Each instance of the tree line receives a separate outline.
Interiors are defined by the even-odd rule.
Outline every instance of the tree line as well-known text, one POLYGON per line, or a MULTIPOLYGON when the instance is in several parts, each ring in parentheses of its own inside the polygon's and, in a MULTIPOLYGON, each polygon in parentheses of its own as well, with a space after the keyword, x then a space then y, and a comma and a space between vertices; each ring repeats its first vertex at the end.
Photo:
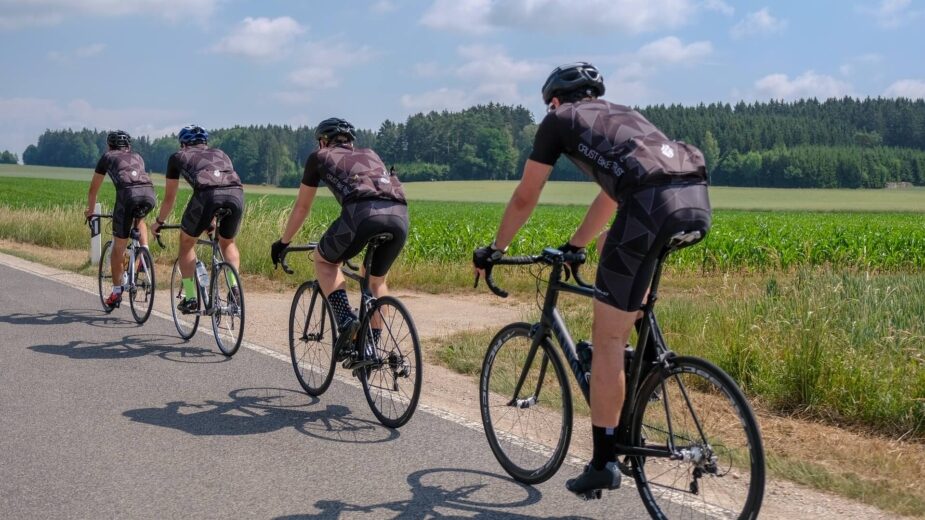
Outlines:
MULTIPOLYGON (((848 97, 821 102, 813 99, 792 102, 718 103, 693 106, 654 105, 640 111, 669 136, 690 142, 704 151, 714 184, 748 186, 878 188, 894 181, 925 185, 925 101, 902 99, 856 99, 848 97)), ((531 149, 537 123, 526 108, 489 103, 457 112, 446 111, 414 114, 402 122, 384 121, 377 130, 358 130, 358 145, 374 148, 388 165, 394 165, 403 181, 516 179, 531 149)), ((232 158, 241 177, 247 183, 298 186, 302 167, 309 154, 317 148, 313 127, 269 125, 216 129, 210 133, 210 144, 222 148, 232 158)), ((106 147, 104 130, 48 130, 22 154, 25 164, 92 168, 106 147)), ((152 139, 143 136, 134 140, 134 148, 141 153, 151 171, 164 172, 168 157, 178 149, 175 135, 152 139)), ((563 158, 554 168, 553 180, 588 180, 569 160, 563 158)))

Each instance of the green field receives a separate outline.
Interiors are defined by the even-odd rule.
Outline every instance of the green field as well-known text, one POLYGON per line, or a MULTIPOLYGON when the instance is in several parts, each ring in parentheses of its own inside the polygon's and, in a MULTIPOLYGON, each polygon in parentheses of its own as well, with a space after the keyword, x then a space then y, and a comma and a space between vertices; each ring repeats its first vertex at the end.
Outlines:
MULTIPOLYGON (((712 187, 710 191, 713 207, 718 209, 811 211, 917 212, 925 212, 925 188, 882 190, 856 190, 810 189, 798 190, 759 188, 712 187)), ((516 181, 446 181, 436 182, 406 183, 404 187, 411 201, 441 201, 506 203, 516 185, 516 181)), ((587 205, 597 192, 596 184, 588 182, 549 182, 544 191, 540 203, 560 205, 587 205)), ((91 169, 9 165, 0 165, 0 177, 17 177, 88 181, 91 174, 91 169)), ((297 190, 293 188, 279 188, 267 186, 247 186, 248 193, 294 195, 297 190)), ((154 175, 155 184, 163 185, 163 175, 154 175)), ((319 190, 322 196, 329 196, 327 190, 319 190)))

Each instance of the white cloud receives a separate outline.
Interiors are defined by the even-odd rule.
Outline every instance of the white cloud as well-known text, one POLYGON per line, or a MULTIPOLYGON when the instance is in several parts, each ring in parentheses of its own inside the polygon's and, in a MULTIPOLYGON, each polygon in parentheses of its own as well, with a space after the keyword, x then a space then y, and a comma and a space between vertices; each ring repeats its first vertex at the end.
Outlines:
POLYGON ((371 9, 374 12, 382 14, 383 13, 394 11, 397 7, 393 1, 389 0, 378 0, 372 4, 371 9))
POLYGON ((294 86, 312 90, 317 90, 335 87, 340 84, 340 80, 336 75, 335 70, 329 67, 322 67, 310 66, 293 71, 289 77, 290 81, 294 86))
POLYGON ((904 79, 895 82, 888 87, 883 95, 886 97, 900 97, 912 99, 925 99, 925 81, 913 79, 904 79))
POLYGON ((137 15, 152 16, 175 22, 191 19, 200 22, 208 19, 214 12, 219 0, 135 0, 131 1, 119 0, 0 0, 0 30, 12 30, 38 26, 48 26, 57 25, 75 16, 84 16, 105 18, 137 15))
POLYGON ((869 69, 882 62, 884 57, 876 53, 865 53, 851 58, 844 64, 840 66, 839 70, 843 76, 850 76, 855 74, 860 69, 869 69))
POLYGON ((727 16, 732 16, 735 11, 734 7, 722 0, 706 0, 703 5, 705 9, 719 12, 727 16))
POLYGON ((874 7, 859 7, 858 10, 861 14, 872 16, 876 19, 879 26, 883 28, 894 28, 909 23, 923 15, 923 10, 915 11, 910 9, 912 4, 911 0, 882 0, 874 7))
POLYGON ((101 54, 105 49, 107 45, 100 43, 97 43, 77 48, 71 51, 49 51, 46 56, 53 61, 69 61, 75 59, 86 59, 101 54))
POLYGON ((852 88, 850 84, 827 75, 821 75, 809 70, 791 80, 786 74, 771 74, 756 81, 754 85, 760 97, 788 100, 811 97, 822 99, 845 96, 852 94, 852 88))
POLYGON ((297 36, 306 31, 297 21, 290 17, 285 16, 272 19, 247 17, 227 36, 212 47, 212 52, 234 54, 256 59, 278 58, 290 51, 297 36))
POLYGON ((174 132, 185 124, 185 120, 188 115, 181 111, 135 107, 120 109, 95 107, 83 99, 76 99, 66 103, 44 98, 0 98, 0 111, 4 116, 0 121, 0 149, 8 149, 20 155, 29 144, 35 144, 39 135, 47 129, 82 128, 112 129, 117 128, 124 129, 134 136, 141 135, 159 136, 174 132))
POLYGON ((750 13, 730 30, 732 37, 737 39, 757 35, 765 35, 775 33, 781 31, 786 28, 787 24, 786 20, 776 18, 770 13, 769 8, 766 7, 756 12, 750 13))
POLYGON ((413 111, 421 111, 426 112, 432 110, 460 110, 465 108, 474 104, 472 96, 468 93, 459 89, 440 88, 435 90, 418 94, 410 94, 402 95, 400 100, 403 107, 413 111))
POLYGON ((300 67, 291 72, 288 78, 291 89, 273 93, 273 97, 283 103, 291 105, 304 105, 316 99, 318 91, 333 88, 343 84, 342 75, 344 71, 375 59, 381 53, 366 45, 352 46, 344 42, 316 41, 303 43, 298 47, 297 54, 300 67))
POLYGON ((471 79, 483 83, 515 83, 526 79, 538 77, 544 73, 548 67, 536 63, 525 61, 516 61, 507 55, 503 47, 497 46, 471 45, 458 47, 458 54, 468 61, 456 69, 455 75, 463 79, 471 79))
POLYGON ((420 23, 433 29, 481 34, 496 28, 517 28, 543 32, 572 30, 576 27, 585 32, 590 31, 603 33, 622 32, 633 34, 681 26, 689 22, 698 7, 693 0, 510 0, 493 2, 489 0, 435 0, 421 18, 420 23))
POLYGON ((693 42, 685 45, 678 37, 668 36, 644 45, 635 52, 618 56, 618 61, 622 65, 611 75, 604 74, 605 86, 611 99, 624 104, 645 104, 654 92, 648 85, 649 80, 669 65, 676 66, 692 66, 703 62, 713 51, 712 43, 708 41, 693 42))
POLYGON ((637 55, 640 59, 653 65, 698 62, 712 53, 713 49, 711 42, 707 41, 700 41, 684 45, 678 37, 670 36, 649 43, 640 48, 637 55))

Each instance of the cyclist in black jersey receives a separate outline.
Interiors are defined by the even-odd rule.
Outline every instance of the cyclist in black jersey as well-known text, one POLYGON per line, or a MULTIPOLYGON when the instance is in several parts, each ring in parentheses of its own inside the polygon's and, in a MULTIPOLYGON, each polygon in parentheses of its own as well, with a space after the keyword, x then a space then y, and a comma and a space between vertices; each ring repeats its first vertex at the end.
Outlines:
MULTIPOLYGON (((360 325, 347 297, 345 279, 340 269, 342 262, 356 256, 373 236, 382 233, 391 233, 394 239, 376 248, 370 271, 370 288, 376 298, 389 294, 385 278, 393 262, 399 255, 407 237, 408 223, 407 205, 403 189, 394 171, 386 168, 381 159, 372 149, 354 147, 356 136, 354 126, 341 118, 330 118, 319 123, 315 134, 319 148, 308 157, 298 196, 281 238, 271 246, 271 260, 277 265, 281 254, 301 227, 309 213, 319 185, 323 180, 342 207, 341 215, 330 226, 321 238, 314 259, 315 270, 322 292, 327 298, 338 322, 339 333, 335 351, 339 357, 349 354, 349 347, 360 325)), ((374 341, 378 342, 381 329, 374 321, 372 332, 374 341)))
POLYGON ((605 92, 602 76, 593 65, 583 62, 556 67, 543 86, 542 94, 549 111, 537 129, 533 150, 526 163, 522 177, 506 209, 493 244, 474 250, 473 261, 476 269, 485 268, 504 253, 537 204, 542 189, 557 159, 564 154, 602 187, 575 233, 560 249, 565 252, 581 252, 617 212, 609 231, 600 234, 601 259, 596 276, 592 334, 591 405, 593 457, 583 473, 565 484, 569 490, 581 496, 598 489, 615 489, 621 483, 614 448, 625 386, 624 348, 645 299, 661 247, 677 232, 699 230, 705 235, 710 226, 711 216, 702 154, 691 146, 671 140, 635 110, 599 99, 605 92))
POLYGON ((157 204, 152 182, 145 170, 145 164, 141 156, 131 148, 131 138, 129 134, 121 130, 108 133, 107 138, 108 149, 98 161, 88 194, 88 202, 85 215, 88 219, 94 212, 98 191, 107 175, 111 178, 116 189, 116 201, 112 211, 113 241, 113 249, 111 255, 111 265, 113 285, 112 292, 105 302, 108 307, 117 307, 121 301, 123 288, 122 284, 124 268, 123 259, 125 250, 136 215, 142 215, 138 222, 139 242, 143 248, 148 246, 147 228, 143 217, 157 204))
MULTIPOLYGON (((175 202, 181 175, 191 186, 194 192, 184 212, 181 223, 179 262, 185 297, 176 307, 183 312, 195 312, 198 308, 194 276, 196 260, 195 247, 197 238, 213 224, 214 216, 219 209, 227 209, 231 213, 222 219, 217 231, 219 244, 225 261, 229 263, 239 272, 240 255, 235 242, 244 211, 244 199, 242 183, 229 157, 220 149, 208 146, 208 131, 197 125, 190 125, 180 130, 178 137, 181 149, 170 157, 167 164, 165 197, 152 230, 156 235, 171 211, 175 202)), ((238 283, 237 279, 228 281, 233 291, 237 291, 238 283)))

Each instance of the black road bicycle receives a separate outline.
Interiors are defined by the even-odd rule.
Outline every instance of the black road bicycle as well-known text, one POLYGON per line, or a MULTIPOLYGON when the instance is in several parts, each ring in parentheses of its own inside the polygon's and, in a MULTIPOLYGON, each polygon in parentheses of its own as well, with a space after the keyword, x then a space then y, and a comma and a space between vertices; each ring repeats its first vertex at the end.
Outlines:
MULTIPOLYGON (((332 311, 316 280, 306 281, 296 291, 291 308, 289 324, 289 345, 294 370, 301 386, 309 395, 319 396, 325 392, 333 379, 335 365, 338 361, 360 379, 366 399, 373 413, 382 424, 391 428, 397 428, 408 422, 416 409, 422 385, 422 370, 421 349, 416 328, 409 312, 397 298, 390 296, 374 298, 370 292, 368 275, 375 249, 392 239, 392 234, 384 233, 371 238, 367 246, 362 272, 347 260, 342 270, 346 277, 359 283, 362 297, 358 312, 360 325, 352 351, 343 353, 333 352, 338 332, 332 311), (382 331, 376 334, 373 329, 382 331)), ((281 264, 285 272, 293 274, 285 260, 288 253, 304 251, 313 252, 317 247, 317 242, 301 246, 290 246, 282 253, 281 264)))
MULTIPOLYGON (((665 258, 673 251, 700 241, 700 231, 676 233, 661 253, 641 320, 637 323, 638 343, 625 353, 626 395, 618 429, 618 461, 622 473, 633 477, 642 500, 653 518, 756 518, 762 502, 765 483, 765 461, 759 427, 748 402, 731 377, 710 362, 694 357, 677 355, 668 348, 653 312, 665 258)), ((554 338, 559 345, 587 402, 590 395, 590 355, 580 355, 556 306, 560 292, 592 297, 595 289, 575 275, 575 284, 567 283, 568 274, 578 275, 575 268, 585 258, 547 247, 540 255, 502 258, 493 265, 542 264, 551 267, 541 319, 537 324, 513 323, 503 328, 492 340, 485 357, 480 378, 480 404, 483 425, 493 454, 508 474, 522 483, 535 484, 553 477, 567 455, 572 429, 571 387, 563 365, 552 344, 554 338)), ((488 268, 485 281, 495 294, 504 297, 508 294, 496 286, 488 268)), ((591 353, 586 344, 578 344, 578 350, 591 353)), ((600 498, 599 490, 585 498, 600 498)))
MULTIPOLYGON (((195 269, 197 312, 185 313, 176 308, 178 304, 187 298, 182 283, 182 276, 179 265, 179 259, 175 260, 171 276, 170 289, 172 297, 170 305, 174 324, 180 336, 184 339, 189 339, 195 334, 202 316, 211 316, 213 334, 220 351, 227 356, 233 356, 239 349, 243 336, 245 315, 244 296, 242 281, 236 269, 225 261, 219 245, 217 234, 221 220, 231 214, 230 210, 222 208, 215 213, 215 220, 208 230, 208 241, 197 237, 197 245, 206 246, 211 249, 211 269, 207 270, 205 264, 197 258, 195 269)), ((163 225, 158 230, 180 229, 181 225, 163 225)), ((165 247, 158 233, 156 237, 159 246, 165 247)))
MULTIPOLYGON (((123 278, 121 282, 123 289, 123 299, 127 294, 133 317, 137 323, 142 324, 146 322, 150 315, 152 309, 155 290, 155 268, 150 252, 140 244, 140 232, 137 226, 139 221, 147 213, 146 209, 139 216, 135 215, 128 243, 124 254, 123 267, 123 278)), ((98 280, 99 296, 103 309, 107 314, 112 312, 116 306, 110 306, 106 304, 112 284, 111 260, 113 241, 109 239, 103 247, 99 261, 98 280)), ((93 214, 88 217, 88 223, 94 233, 99 234, 99 221, 103 218, 112 218, 112 214, 93 214)))

